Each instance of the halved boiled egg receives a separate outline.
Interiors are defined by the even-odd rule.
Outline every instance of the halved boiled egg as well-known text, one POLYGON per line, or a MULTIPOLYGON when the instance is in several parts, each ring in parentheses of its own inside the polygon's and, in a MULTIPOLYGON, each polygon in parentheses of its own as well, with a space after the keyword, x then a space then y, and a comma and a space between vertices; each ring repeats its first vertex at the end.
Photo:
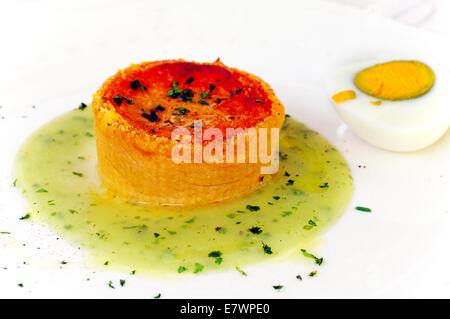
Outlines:
POLYGON ((445 101, 445 86, 450 88, 448 77, 436 75, 432 68, 419 61, 400 60, 376 64, 372 62, 350 64, 340 68, 330 75, 327 81, 327 90, 335 109, 344 122, 361 138, 378 147, 393 151, 414 151, 425 147, 435 142, 447 131, 450 123, 450 107, 445 101))

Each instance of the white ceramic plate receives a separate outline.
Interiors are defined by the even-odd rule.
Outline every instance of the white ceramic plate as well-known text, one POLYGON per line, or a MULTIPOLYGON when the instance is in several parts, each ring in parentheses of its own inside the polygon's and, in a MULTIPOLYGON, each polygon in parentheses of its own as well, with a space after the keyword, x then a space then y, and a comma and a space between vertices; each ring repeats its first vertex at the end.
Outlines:
MULTIPOLYGON (((331 69, 348 61, 407 57, 440 61, 442 69, 448 70, 448 44, 438 37, 403 26, 386 19, 355 10, 320 2, 269 2, 216 4, 206 2, 179 4, 168 2, 149 5, 139 1, 102 7, 106 2, 96 1, 93 6, 57 7, 59 13, 53 20, 30 30, 34 18, 31 14, 28 28, 23 27, 16 32, 25 36, 23 41, 15 40, 17 56, 3 56, 10 59, 1 83, 0 134, 2 153, 0 160, 0 231, 11 231, 11 235, 0 237, 0 297, 127 297, 150 298, 159 293, 165 298, 278 298, 403 296, 448 297, 450 277, 444 270, 450 266, 448 251, 450 238, 447 234, 450 184, 450 132, 429 148, 413 153, 391 153, 373 147, 353 135, 335 114, 324 91, 324 79, 331 69), (214 60, 218 55, 227 64, 257 74, 270 83, 290 114, 321 133, 342 152, 350 165, 355 182, 355 193, 347 212, 324 237, 317 251, 327 260, 313 279, 306 276, 315 266, 307 262, 282 260, 244 269, 250 276, 244 277, 235 271, 192 276, 182 280, 164 280, 84 268, 82 251, 60 239, 47 228, 17 219, 24 214, 23 201, 12 185, 14 179, 11 173, 14 156, 21 143, 42 124, 90 99, 91 95, 106 77, 132 62, 173 57, 205 61, 214 60), (373 213, 361 213, 352 208, 357 205, 372 207, 373 213), (124 288, 118 287, 119 278, 128 280, 124 288), (31 42, 33 55, 23 51, 31 42), (109 279, 116 283, 116 290, 107 286, 109 279), (271 287, 277 284, 285 285, 280 292, 271 287), (113 22, 120 17, 126 29, 113 22), (305 278, 302 282, 294 278, 299 273, 305 278), (62 259, 70 262, 63 267, 59 263, 62 259), (78 24, 80 15, 88 22, 78 24)), ((54 2, 32 8, 42 22, 54 2)))

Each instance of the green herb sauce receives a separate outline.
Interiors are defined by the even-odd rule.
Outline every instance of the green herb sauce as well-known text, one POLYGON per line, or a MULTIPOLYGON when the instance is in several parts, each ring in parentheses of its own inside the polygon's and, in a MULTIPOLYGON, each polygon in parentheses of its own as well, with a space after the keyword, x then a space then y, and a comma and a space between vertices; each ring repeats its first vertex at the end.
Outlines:
POLYGON ((200 208, 152 207, 129 203, 109 193, 101 183, 96 170, 96 151, 91 108, 87 105, 86 109, 68 112, 45 125, 36 132, 24 143, 17 156, 14 175, 17 180, 17 187, 23 194, 28 203, 30 214, 28 222, 36 222, 50 226, 55 232, 85 252, 86 261, 89 266, 105 267, 105 260, 109 261, 107 268, 149 274, 184 276, 188 273, 202 273, 213 270, 229 270, 264 261, 273 260, 280 256, 294 252, 299 255, 300 249, 316 238, 335 222, 345 210, 353 192, 352 179, 348 166, 339 152, 317 133, 291 118, 287 118, 280 137, 280 168, 276 176, 271 180, 264 179, 262 189, 246 197, 200 208))

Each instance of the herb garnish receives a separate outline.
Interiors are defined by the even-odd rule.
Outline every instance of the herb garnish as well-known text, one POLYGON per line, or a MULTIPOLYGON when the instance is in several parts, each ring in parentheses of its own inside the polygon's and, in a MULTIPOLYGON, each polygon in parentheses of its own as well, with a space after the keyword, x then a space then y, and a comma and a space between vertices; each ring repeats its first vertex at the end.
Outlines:
POLYGON ((83 110, 88 106, 86 104, 82 102, 78 107, 78 109, 82 111, 83 110))
POLYGON ((276 290, 280 290, 284 287, 281 285, 276 285, 272 287, 276 290))
POLYGON ((207 97, 209 94, 209 92, 204 92, 199 94, 202 99, 208 98, 207 97))
POLYGON ((187 268, 183 266, 179 266, 177 271, 179 272, 177 273, 182 273, 186 271, 187 269, 187 268))
POLYGON ((261 210, 260 209, 260 207, 258 206, 248 205, 247 204, 246 209, 252 212, 257 211, 261 210))
POLYGON ((210 83, 209 88, 210 92, 214 92, 212 91, 214 90, 216 86, 214 84, 210 83))
POLYGON ((314 277, 317 273, 317 271, 315 270, 310 273, 309 274, 310 277, 314 277))
POLYGON ((111 280, 108 282, 108 285, 110 288, 115 289, 115 288, 111 280))
POLYGON ((213 251, 209 253, 208 256, 209 257, 214 257, 212 258, 220 257, 222 254, 222 252, 218 251, 213 251))
POLYGON ((278 200, 280 199, 280 196, 273 196, 273 199, 278 200))
POLYGON ((220 234, 224 234, 228 231, 224 228, 222 227, 216 227, 216 231, 220 233, 220 234))
POLYGON ((231 96, 235 95, 241 92, 242 90, 242 88, 241 88, 239 89, 238 89, 232 93, 231 92, 231 96))
POLYGON ((263 242, 262 241, 263 249, 265 254, 271 254, 273 253, 270 246, 269 246, 263 242))
POLYGON ((134 101, 125 97, 126 96, 121 95, 122 98, 129 104, 134 104, 134 101))
POLYGON ((361 206, 356 206, 355 209, 360 211, 367 212, 371 212, 373 211, 369 208, 361 206))
POLYGON ((178 112, 177 113, 173 113, 173 115, 182 116, 183 116, 191 111, 189 111, 189 110, 183 107, 178 107, 180 108, 176 108, 174 109, 178 112))
POLYGON ((258 234, 262 233, 262 229, 259 227, 253 226, 255 227, 253 227, 247 230, 254 234, 258 234))
POLYGON ((194 93, 193 91, 189 89, 186 89, 182 91, 180 95, 180 99, 185 102, 191 102, 192 99, 194 95, 194 93))
POLYGON ((185 84, 189 84, 193 82, 194 81, 194 77, 190 76, 192 77, 190 77, 186 80, 185 84))
POLYGON ((211 251, 208 255, 208 257, 215 258, 215 263, 220 264, 223 260, 223 258, 221 258, 222 254, 222 252, 220 251, 211 251))
POLYGON ((321 265, 323 262, 323 257, 319 258, 312 254, 308 252, 304 249, 301 249, 301 251, 305 257, 314 259, 316 264, 319 265, 321 265))
POLYGON ((162 104, 158 104, 155 108, 156 111, 161 111, 161 112, 165 110, 165 108, 160 105, 162 104))
POLYGON ((130 88, 134 90, 136 90, 140 87, 140 83, 139 81, 135 79, 136 80, 131 81, 130 84, 130 88))
POLYGON ((204 268, 204 266, 198 263, 195 263, 195 269, 193 273, 196 273, 194 274, 201 272, 204 268))
POLYGON ((145 112, 142 113, 142 117, 143 117, 147 119, 151 122, 158 122, 159 120, 158 116, 157 116, 155 111, 154 110, 150 110, 149 113, 145 113, 145 112))
POLYGON ((84 176, 83 173, 73 171, 72 174, 77 176, 82 177, 84 176))
POLYGON ((122 279, 120 279, 120 285, 123 287, 125 284, 126 280, 122 279))
POLYGON ((246 272, 239 268, 241 267, 237 266, 235 268, 240 274, 244 276, 248 276, 246 272))
POLYGON ((284 217, 292 215, 292 211, 283 211, 281 214, 282 217, 284 217))
POLYGON ((0 234, 6 234, 4 235, 8 234, 12 234, 9 232, 5 231, 1 231, 0 234))
POLYGON ((166 97, 167 96, 174 98, 178 98, 180 96, 181 90, 180 88, 175 88, 170 90, 166 93, 166 97))
POLYGON ((319 185, 320 188, 328 188, 329 187, 328 182, 326 182, 322 185, 319 185))
POLYGON ((30 213, 28 213, 22 217, 19 218, 19 220, 25 220, 30 218, 31 217, 30 213))
POLYGON ((123 99, 117 95, 114 95, 113 97, 113 101, 115 102, 117 106, 121 106, 123 99))
POLYGON ((209 103, 203 100, 198 101, 199 104, 205 105, 209 105, 209 103))
POLYGON ((13 186, 16 187, 17 182, 17 178, 16 178, 13 183, 13 186))
POLYGON ((49 192, 47 190, 43 188, 38 188, 40 189, 36 190, 36 193, 44 193, 49 192))
POLYGON ((255 102, 262 104, 264 102, 262 100, 258 99, 257 98, 255 102))
POLYGON ((311 218, 308 222, 308 224, 303 226, 303 229, 309 230, 312 229, 312 228, 317 226, 318 217, 314 216, 312 221, 311 218))
POLYGON ((181 89, 177 87, 178 85, 178 81, 177 83, 176 81, 172 83, 171 86, 174 89, 169 90, 165 95, 173 98, 178 98, 180 96, 181 90, 181 89))
POLYGON ((160 299, 161 295, 161 293, 160 293, 152 298, 156 299, 160 299))
POLYGON ((302 280, 302 279, 301 275, 297 275, 296 277, 298 280, 302 280))
POLYGON ((24 285, 21 283, 19 283, 18 286, 22 288, 24 288, 24 285))
POLYGON ((295 181, 290 179, 290 180, 287 181, 286 186, 292 186, 293 185, 295 181))

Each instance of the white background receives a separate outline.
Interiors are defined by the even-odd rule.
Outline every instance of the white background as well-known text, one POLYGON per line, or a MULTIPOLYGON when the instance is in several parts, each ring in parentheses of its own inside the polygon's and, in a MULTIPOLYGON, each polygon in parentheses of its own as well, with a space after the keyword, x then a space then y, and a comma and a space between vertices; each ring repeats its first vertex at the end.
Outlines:
MULTIPOLYGON (((425 52, 431 43, 442 42, 440 49, 449 56, 448 47, 450 36, 450 1, 395 1, 396 6, 391 5, 394 1, 223 1, 219 2, 209 1, 27 1, 1 1, 0 37, 1 41, 0 62, 0 116, 6 117, 29 112, 32 106, 60 94, 59 100, 67 100, 67 107, 54 113, 61 113, 77 106, 81 100, 89 103, 90 95, 108 75, 133 62, 156 59, 181 57, 201 61, 211 61, 220 56, 226 64, 256 73, 276 87, 281 82, 299 83, 314 90, 322 87, 325 74, 345 46, 354 48, 343 61, 374 52, 357 43, 367 43, 371 35, 358 33, 358 22, 364 31, 378 22, 385 35, 380 51, 405 53, 394 46, 399 39, 389 37, 389 27, 409 36, 426 39, 413 46, 418 54, 425 52), (324 20, 314 24, 315 14, 319 17, 328 15, 334 19, 330 26, 342 19, 338 35, 324 20), (310 12, 313 16, 303 16, 304 11, 310 12)), ((450 297, 450 256, 449 252, 450 236, 445 230, 438 241, 425 247, 419 262, 398 280, 369 295, 346 293, 343 286, 343 297, 450 297)), ((16 296, 25 297, 54 296, 53 292, 33 294, 33 289, 12 290, 6 285, 0 285, 0 297, 16 296)), ((33 267, 22 268, 21 278, 34 278, 33 267)), ((107 292, 92 293, 86 297, 104 296, 111 297, 123 296, 107 292)), ((1 242, 0 253, 15 254, 1 242)), ((448 198, 442 199, 447 208, 444 227, 448 226, 448 198)), ((2 182, 7 179, 7 168, 2 168, 2 182)), ((442 68, 450 70, 448 61, 443 61, 442 68)), ((151 297, 152 291, 149 295, 129 294, 134 297, 151 297)), ((8 214, 3 204, 0 208, 0 214, 8 214)), ((448 188, 448 175, 440 177, 445 180, 448 188)), ((60 280, 64 280, 64 274, 58 274, 60 280)), ((424 161, 423 166, 434 164, 424 161)), ((31 126, 40 124, 29 121, 31 126)), ((7 278, 14 283, 16 278, 7 278)), ((6 134, 1 140, 7 140, 6 134)))

